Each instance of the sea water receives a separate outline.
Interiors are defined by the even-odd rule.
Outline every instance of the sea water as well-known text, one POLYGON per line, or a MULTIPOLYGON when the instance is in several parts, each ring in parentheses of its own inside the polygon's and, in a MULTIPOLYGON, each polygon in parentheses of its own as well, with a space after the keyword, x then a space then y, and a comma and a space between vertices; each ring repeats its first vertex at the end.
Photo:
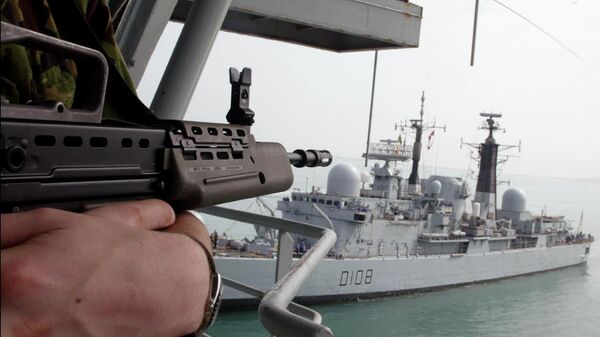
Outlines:
MULTIPOLYGON (((600 179, 571 179, 515 175, 506 175, 501 179, 510 179, 511 186, 520 187, 527 193, 527 207, 533 214, 563 215, 572 220, 575 228, 579 225, 581 212, 584 212, 582 231, 591 233, 598 239, 592 246, 587 264, 548 272, 417 294, 362 301, 311 306, 323 316, 323 324, 329 326, 337 337, 394 336, 427 337, 431 336, 456 337, 484 336, 497 337, 505 336, 558 337, 569 336, 600 337, 600 230, 600 179)), ((269 335, 260 324, 256 310, 223 312, 208 333, 214 337, 226 336, 265 337, 269 335)), ((326 187, 327 169, 295 170, 294 190, 312 190, 312 185, 326 187)), ((211 230, 226 231, 232 238, 254 237, 254 230, 251 226, 207 216, 206 220, 211 230)), ((230 207, 258 211, 255 200, 246 200, 226 205, 230 207)), ((438 169, 437 174, 465 177, 464 172, 448 169, 438 169)), ((263 198, 267 203, 274 206, 286 193, 263 198)), ((361 167, 359 159, 341 159, 361 167)), ((502 184, 499 189, 499 199, 508 186, 502 184)), ((430 168, 425 174, 434 174, 430 168)))

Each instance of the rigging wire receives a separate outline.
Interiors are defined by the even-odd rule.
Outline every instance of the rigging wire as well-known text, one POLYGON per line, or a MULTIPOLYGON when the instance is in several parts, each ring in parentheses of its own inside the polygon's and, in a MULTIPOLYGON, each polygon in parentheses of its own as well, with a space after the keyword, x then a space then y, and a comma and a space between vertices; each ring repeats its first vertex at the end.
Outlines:
POLYGON ((568 51, 573 55, 582 61, 584 60, 583 58, 565 44, 551 34, 547 31, 526 17, 507 5, 502 2, 498 0, 491 0, 494 2, 508 10, 514 14, 518 16, 536 28, 549 37, 568 51))
MULTIPOLYGON (((471 173, 471 165, 474 160, 473 155, 473 150, 470 150, 469 156, 469 160, 465 174, 465 181, 469 179, 470 178, 469 176, 471 173)), ((473 142, 477 142, 477 141, 479 134, 479 128, 477 128, 476 131, 475 135, 474 140, 473 142)))

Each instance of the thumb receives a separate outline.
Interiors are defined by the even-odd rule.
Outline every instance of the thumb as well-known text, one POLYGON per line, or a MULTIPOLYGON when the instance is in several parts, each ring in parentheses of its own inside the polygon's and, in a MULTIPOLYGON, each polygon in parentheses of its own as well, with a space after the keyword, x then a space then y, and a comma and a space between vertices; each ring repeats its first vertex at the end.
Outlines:
POLYGON ((206 227, 199 218, 194 215, 190 212, 182 212, 177 215, 175 222, 173 225, 163 230, 163 232, 178 233, 187 235, 200 242, 209 250, 211 246, 211 243, 208 231, 206 227))

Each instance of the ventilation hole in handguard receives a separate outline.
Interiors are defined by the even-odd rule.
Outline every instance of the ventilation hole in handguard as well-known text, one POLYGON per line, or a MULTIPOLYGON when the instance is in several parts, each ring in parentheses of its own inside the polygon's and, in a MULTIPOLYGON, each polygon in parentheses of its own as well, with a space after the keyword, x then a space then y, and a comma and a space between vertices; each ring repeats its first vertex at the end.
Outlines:
POLYGON ((189 161, 193 160, 197 160, 197 156, 196 151, 194 151, 190 153, 184 153, 183 156, 184 160, 188 160, 189 161))
POLYGON ((150 144, 149 140, 147 138, 143 138, 139 140, 139 147, 142 148, 148 148, 150 144))
POLYGON ((133 145, 133 140, 130 138, 123 138, 121 142, 121 146, 124 148, 131 148, 133 145))
POLYGON ((35 137, 34 142, 36 146, 42 146, 49 147, 54 146, 56 142, 56 138, 52 135, 39 135, 35 137))
POLYGON ((107 147, 108 143, 108 142, 107 138, 103 137, 91 137, 89 142, 91 147, 100 148, 107 147))

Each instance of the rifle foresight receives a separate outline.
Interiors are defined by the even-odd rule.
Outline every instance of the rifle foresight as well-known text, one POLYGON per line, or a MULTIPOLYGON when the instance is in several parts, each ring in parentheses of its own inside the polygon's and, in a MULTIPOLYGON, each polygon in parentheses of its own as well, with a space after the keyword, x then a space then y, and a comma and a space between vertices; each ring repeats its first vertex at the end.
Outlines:
POLYGON ((1 212, 13 212, 40 207, 53 207, 69 210, 82 211, 93 205, 126 200, 157 198, 167 201, 176 209, 194 209, 289 190, 294 180, 291 165, 298 167, 325 167, 332 163, 332 154, 325 150, 297 150, 290 154, 280 143, 256 141, 250 130, 254 114, 249 108, 250 69, 246 68, 240 73, 234 69, 230 70, 232 89, 232 106, 227 117, 229 124, 151 119, 144 123, 134 125, 87 119, 83 121, 76 119, 82 112, 63 109, 56 111, 57 104, 50 106, 27 106, 2 103, 0 134, 0 176, 1 212))

